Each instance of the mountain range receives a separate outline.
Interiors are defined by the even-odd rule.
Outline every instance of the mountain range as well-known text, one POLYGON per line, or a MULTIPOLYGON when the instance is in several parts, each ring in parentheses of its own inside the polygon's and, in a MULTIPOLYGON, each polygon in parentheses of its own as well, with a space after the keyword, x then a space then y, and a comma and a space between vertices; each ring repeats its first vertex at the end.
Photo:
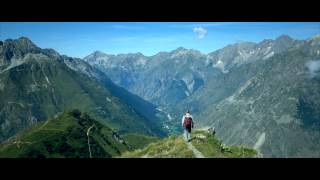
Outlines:
POLYGON ((75 108, 88 113, 94 118, 100 121, 106 122, 110 127, 116 130, 120 133, 131 132, 142 133, 142 134, 163 136, 167 133, 161 129, 161 121, 156 118, 159 112, 154 105, 116 85, 103 73, 88 64, 81 59, 71 58, 64 55, 60 55, 52 49, 42 49, 38 47, 31 41, 27 38, 23 37, 15 40, 9 39, 0 43, 0 121, 1 128, 0 135, 0 142, 5 140, 20 131, 28 127, 35 125, 39 122, 45 121, 54 117, 66 110, 75 108))
MULTIPOLYGON (((238 145, 252 147, 265 157, 320 157, 320 35, 304 40, 295 40, 285 34, 273 40, 267 39, 257 43, 251 42, 236 43, 206 54, 197 50, 180 47, 170 52, 160 52, 153 56, 145 56, 141 53, 134 53, 113 55, 96 51, 82 59, 61 55, 52 49, 41 49, 26 37, 0 41, 0 142, 2 142, 0 153, 1 157, 11 154, 15 157, 88 157, 88 153, 85 134, 92 124, 98 124, 100 128, 93 130, 94 157, 108 157, 121 156, 124 151, 131 150, 133 146, 143 148, 147 143, 159 138, 182 133, 181 118, 185 111, 190 110, 193 115, 196 128, 215 127, 217 137, 230 146, 238 145), (17 142, 24 141, 33 141, 41 136, 51 136, 47 142, 40 140, 38 146, 34 148, 27 145, 21 149, 17 142), (42 128, 47 126, 64 133, 60 136, 50 128, 42 128), (58 143, 64 136, 66 143, 58 143), (67 148, 66 154, 62 152, 61 148, 67 148), (80 142, 74 142, 78 136, 80 142), (119 143, 128 141, 132 142, 125 144, 119 143), (61 126, 60 122, 66 126, 61 126)), ((156 144, 128 156, 145 156, 139 152, 158 152, 164 144, 181 141, 173 137, 158 143, 159 149, 156 144)), ((206 145, 198 147, 205 150, 210 147, 206 145)), ((209 150, 208 155, 213 154, 209 150)))
POLYGON ((244 144, 255 148, 267 157, 320 157, 320 143, 319 139, 320 133, 320 83, 319 79, 320 61, 320 35, 306 40, 295 40, 285 34, 273 40, 268 38, 258 43, 244 42, 232 44, 208 54, 204 54, 196 50, 181 47, 169 52, 161 52, 153 56, 145 56, 140 53, 135 53, 112 55, 97 51, 85 57, 85 61, 103 72, 116 84, 156 105, 168 114, 168 118, 176 127, 180 126, 180 119, 185 110, 190 110, 194 114, 196 125, 200 127, 215 126, 217 130, 217 135, 224 141, 232 145, 244 144))

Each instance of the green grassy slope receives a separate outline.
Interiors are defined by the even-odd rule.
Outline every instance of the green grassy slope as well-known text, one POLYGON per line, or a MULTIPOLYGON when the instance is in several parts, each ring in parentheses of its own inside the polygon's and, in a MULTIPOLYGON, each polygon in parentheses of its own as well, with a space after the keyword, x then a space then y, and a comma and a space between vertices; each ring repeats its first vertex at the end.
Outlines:
POLYGON ((193 134, 193 138, 192 143, 196 149, 197 148, 200 152, 202 152, 205 157, 216 158, 248 158, 257 156, 257 152, 253 149, 243 146, 227 146, 225 145, 219 140, 215 137, 211 135, 210 136, 207 132, 201 131, 195 131, 193 134))
POLYGON ((156 142, 162 139, 158 138, 160 137, 152 136, 148 136, 141 134, 133 133, 129 133, 127 134, 123 134, 123 137, 130 146, 131 148, 136 149, 142 148, 151 143, 156 142))
POLYGON ((114 131, 95 120, 94 120, 86 114, 76 110, 69 112, 65 112, 56 118, 48 121, 40 123, 19 133, 5 142, 0 147, 0 158, 39 158, 43 157, 50 158, 62 158, 66 157, 71 158, 90 158, 88 141, 88 137, 92 155, 93 158, 102 158, 115 156, 126 150, 130 149, 128 144, 114 131), (88 136, 87 137, 87 132, 90 127, 92 127, 88 136))
POLYGON ((177 136, 171 136, 171 137, 161 140, 161 141, 149 144, 147 147, 133 151, 129 152, 129 151, 124 153, 121 157, 130 158, 139 158, 143 157, 150 158, 191 158, 195 157, 192 151, 188 149, 187 145, 186 144, 182 138, 177 136))
MULTIPOLYGON (((248 158, 257 157, 257 152, 254 150, 249 148, 236 146, 226 146, 220 141, 213 136, 208 134, 207 132, 198 130, 192 133, 192 145, 199 151, 207 158, 248 158)), ((188 148, 187 143, 183 140, 182 136, 172 136, 151 144, 142 149, 138 149, 133 151, 128 151, 123 153, 121 157, 126 158, 139 158, 143 157, 148 158, 195 158, 194 153, 188 148)))

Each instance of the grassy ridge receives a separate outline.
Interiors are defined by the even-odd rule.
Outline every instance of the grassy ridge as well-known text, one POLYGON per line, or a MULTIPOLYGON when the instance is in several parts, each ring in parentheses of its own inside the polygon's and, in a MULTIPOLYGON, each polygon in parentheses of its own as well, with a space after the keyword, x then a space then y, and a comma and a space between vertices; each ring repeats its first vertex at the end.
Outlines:
POLYGON ((227 146, 225 145, 219 140, 215 137, 211 135, 211 137, 207 132, 201 131, 194 131, 193 136, 192 144, 201 152, 202 152, 205 157, 216 158, 246 158, 255 157, 258 153, 253 149, 242 146, 227 146))
MULTIPOLYGON (((215 137, 211 135, 204 131, 194 131, 192 134, 192 142, 191 140, 192 145, 202 153, 205 157, 210 158, 250 158, 258 156, 255 150, 249 148, 236 146, 227 146, 223 145, 221 141, 220 141, 215 137)), ((121 157, 126 158, 139 158, 143 157, 152 158, 196 158, 192 151, 188 149, 186 142, 183 140, 182 136, 171 136, 171 137, 164 139, 154 143, 149 144, 149 145, 142 149, 135 150, 130 152, 130 151, 123 153, 121 157)))
POLYGON ((186 144, 183 139, 177 136, 172 136, 170 137, 162 140, 158 142, 152 143, 143 149, 139 149, 131 152, 127 152, 123 153, 122 157, 129 158, 139 158, 143 157, 154 158, 177 158, 175 157, 184 158, 191 158, 195 157, 192 151, 188 149, 187 145, 186 144))

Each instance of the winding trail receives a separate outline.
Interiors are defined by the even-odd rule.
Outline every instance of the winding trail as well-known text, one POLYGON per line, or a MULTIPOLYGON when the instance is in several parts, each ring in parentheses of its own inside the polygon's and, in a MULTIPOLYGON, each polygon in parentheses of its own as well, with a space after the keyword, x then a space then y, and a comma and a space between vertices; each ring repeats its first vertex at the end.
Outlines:
POLYGON ((92 126, 88 128, 87 133, 88 142, 87 142, 89 150, 89 154, 90 158, 92 158, 91 149, 89 135, 90 135, 90 131, 94 126, 93 124, 92 126))
POLYGON ((192 153, 194 154, 196 158, 205 158, 203 154, 194 147, 191 142, 186 142, 186 143, 188 147, 188 149, 189 149, 194 152, 192 153))

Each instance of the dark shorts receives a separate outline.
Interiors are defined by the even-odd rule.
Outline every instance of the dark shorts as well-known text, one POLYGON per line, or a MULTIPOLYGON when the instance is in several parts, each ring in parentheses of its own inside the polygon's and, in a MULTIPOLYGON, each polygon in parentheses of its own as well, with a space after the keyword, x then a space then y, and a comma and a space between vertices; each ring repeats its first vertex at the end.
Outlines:
POLYGON ((191 127, 185 127, 186 130, 190 133, 191 133, 191 127))

